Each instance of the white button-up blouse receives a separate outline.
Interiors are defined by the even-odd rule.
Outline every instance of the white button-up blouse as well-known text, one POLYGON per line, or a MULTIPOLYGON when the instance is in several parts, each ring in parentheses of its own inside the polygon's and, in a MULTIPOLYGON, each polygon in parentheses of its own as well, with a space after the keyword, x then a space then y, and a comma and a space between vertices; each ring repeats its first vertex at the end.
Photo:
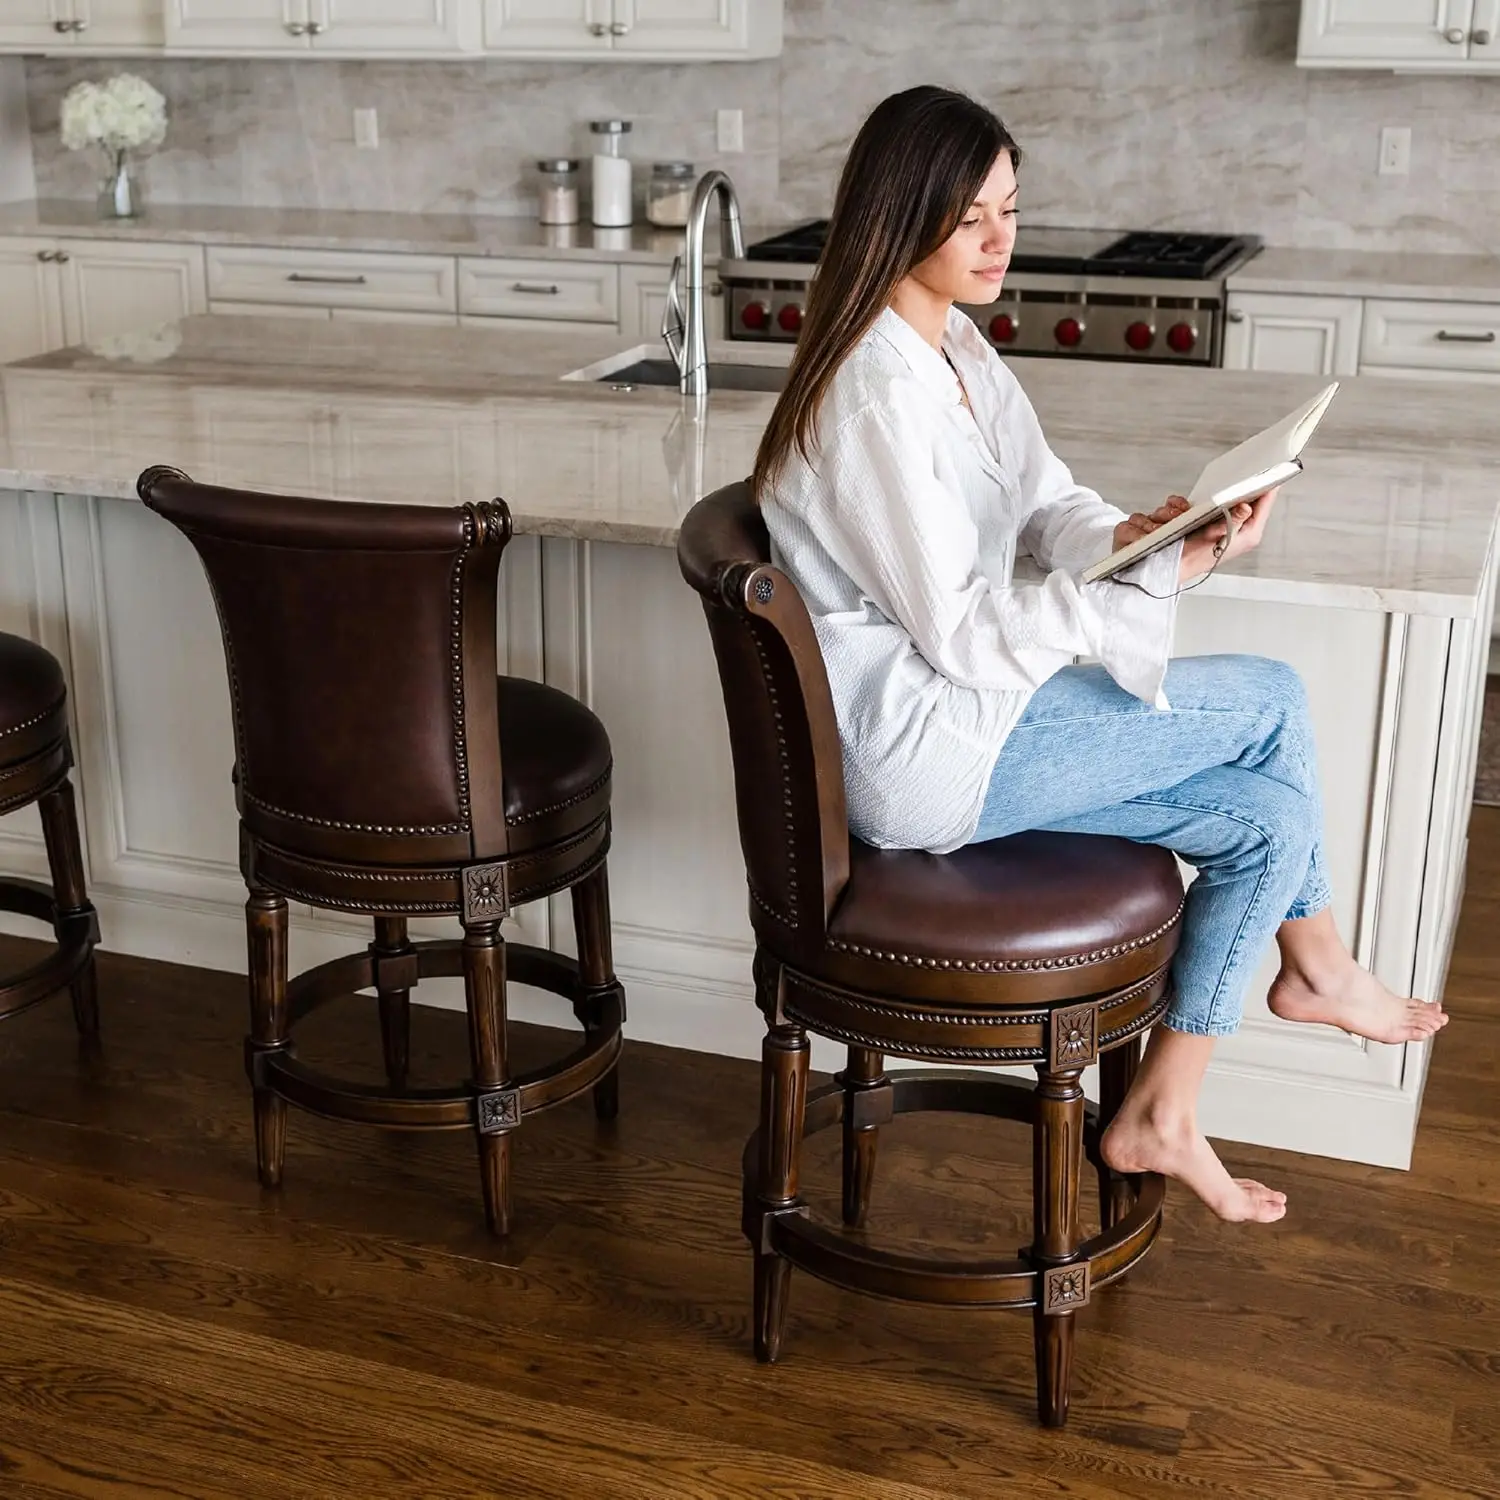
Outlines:
POLYGON ((1158 708, 1173 635, 1180 541, 1136 565, 1126 574, 1143 588, 1112 580, 1081 586, 1078 572, 1113 550, 1113 530, 1126 514, 1076 482, 1045 442, 1036 414, 1017 380, 966 315, 951 309, 943 342, 974 408, 971 417, 949 362, 894 311, 887 309, 838 369, 819 414, 811 464, 794 449, 762 503, 775 562, 796 584, 808 607, 827 670, 842 743, 851 832, 872 845, 948 852, 973 837, 999 750, 1036 689, 1060 668, 1082 657, 1097 659, 1122 688, 1158 708), (1015 582, 1018 549, 1046 570, 1040 582, 1015 582))

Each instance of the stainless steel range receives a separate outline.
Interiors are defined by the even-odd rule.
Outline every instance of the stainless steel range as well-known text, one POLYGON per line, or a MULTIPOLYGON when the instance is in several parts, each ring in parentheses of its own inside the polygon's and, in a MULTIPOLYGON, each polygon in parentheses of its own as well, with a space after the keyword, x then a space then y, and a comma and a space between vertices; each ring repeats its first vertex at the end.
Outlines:
MULTIPOLYGON (((989 306, 960 305, 1001 353, 1201 365, 1221 364, 1226 278, 1255 255, 1263 243, 1258 237, 1187 233, 1102 231, 1025 226, 1020 229, 1001 296, 989 306)), ((727 337, 735 340, 795 342, 800 330, 806 296, 827 231, 828 220, 817 220, 748 246, 743 259, 721 260, 718 275, 723 288, 727 337)))

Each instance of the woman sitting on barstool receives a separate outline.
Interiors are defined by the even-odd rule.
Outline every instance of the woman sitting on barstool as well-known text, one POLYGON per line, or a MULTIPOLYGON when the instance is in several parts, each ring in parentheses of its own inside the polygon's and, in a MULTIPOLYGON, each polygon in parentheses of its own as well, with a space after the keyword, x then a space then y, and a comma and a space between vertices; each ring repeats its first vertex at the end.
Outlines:
POLYGON ((1337 933, 1324 866, 1315 748, 1302 683, 1288 664, 1251 655, 1170 659, 1178 592, 1260 542, 1277 498, 1274 490, 1236 508, 1233 525, 1209 526, 1150 555, 1114 579, 1081 585, 1082 569, 1173 517, 1187 502, 1175 495, 1154 513, 1128 515, 1076 481, 1049 448, 1025 391, 958 304, 990 304, 999 294, 1016 237, 1018 147, 996 115, 964 95, 924 86, 886 98, 865 121, 849 153, 787 384, 762 440, 753 477, 777 563, 803 594, 824 657, 841 737, 851 833, 872 845, 942 851, 1031 829, 1111 835, 1167 847, 1195 868, 1173 970, 1174 996, 1101 1152, 1119 1172, 1156 1171, 1179 1179, 1224 1219, 1270 1222, 1285 1214, 1285 1195, 1254 1181, 1232 1178, 1197 1125, 1197 1099, 1215 1040, 1238 1029, 1249 979, 1273 937, 1282 959, 1268 1004, 1285 1021, 1325 1023, 1383 1043, 1421 1039, 1447 1023, 1440 1006, 1393 994, 1355 961, 1337 933), (1046 574, 1040 582, 1014 582, 1016 555, 1027 554, 1046 574))

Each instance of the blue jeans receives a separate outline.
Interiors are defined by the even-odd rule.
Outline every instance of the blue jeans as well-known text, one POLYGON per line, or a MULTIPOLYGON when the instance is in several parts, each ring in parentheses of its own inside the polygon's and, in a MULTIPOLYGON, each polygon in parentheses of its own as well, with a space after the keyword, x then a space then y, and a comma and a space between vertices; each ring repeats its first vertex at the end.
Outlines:
POLYGON ((1032 829, 1112 835, 1167 847, 1197 869, 1187 895, 1181 941, 1173 966, 1175 994, 1163 1022, 1174 1030, 1217 1037, 1237 1030, 1248 982, 1281 921, 1315 914, 1330 902, 1321 849, 1322 824, 1314 746, 1302 681, 1286 663, 1253 656, 1223 655, 1174 659, 1164 680, 1171 711, 1158 711, 1121 689, 1099 665, 1062 668, 1038 690, 1001 748, 973 843, 1032 829))

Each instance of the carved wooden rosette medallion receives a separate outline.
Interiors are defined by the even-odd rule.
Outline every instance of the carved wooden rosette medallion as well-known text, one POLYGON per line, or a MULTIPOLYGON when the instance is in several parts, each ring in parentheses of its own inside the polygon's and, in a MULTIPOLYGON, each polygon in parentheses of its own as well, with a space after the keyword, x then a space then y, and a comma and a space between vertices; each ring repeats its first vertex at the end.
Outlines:
POLYGON ((520 1093, 515 1089, 505 1089, 483 1093, 477 1095, 478 1129, 481 1135, 499 1134, 518 1127, 521 1121, 520 1093))
POLYGON ((462 884, 462 921, 468 925, 500 920, 509 915, 510 908, 506 866, 502 863, 467 866, 463 871, 462 884))
POLYGON ((1098 1054, 1098 1005, 1092 1003, 1052 1011, 1049 1050, 1050 1068, 1054 1071, 1084 1067, 1094 1063, 1098 1054))
POLYGON ((1086 1305, 1090 1299, 1090 1269, 1088 1261, 1084 1260, 1066 1265, 1047 1268, 1042 1272, 1042 1311, 1048 1315, 1074 1311, 1086 1305))

